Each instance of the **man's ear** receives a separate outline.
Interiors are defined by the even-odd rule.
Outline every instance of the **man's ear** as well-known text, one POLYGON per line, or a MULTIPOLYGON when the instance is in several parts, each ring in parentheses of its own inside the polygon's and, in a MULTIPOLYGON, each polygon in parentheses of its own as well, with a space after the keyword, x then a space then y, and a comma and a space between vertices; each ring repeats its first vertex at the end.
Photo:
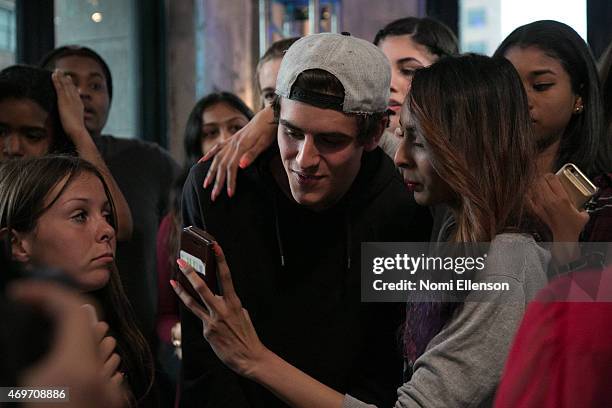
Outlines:
POLYGON ((376 129, 374 130, 373 134, 364 145, 364 150, 368 152, 373 150, 377 147, 382 135, 388 124, 388 117, 386 116, 380 120, 377 125, 376 129))
POLYGON ((9 230, 5 228, 5 229, 0 230, 0 236, 4 239, 8 238, 10 242, 12 258, 16 261, 24 263, 28 263, 31 258, 31 249, 30 234, 21 233, 14 230, 9 230))

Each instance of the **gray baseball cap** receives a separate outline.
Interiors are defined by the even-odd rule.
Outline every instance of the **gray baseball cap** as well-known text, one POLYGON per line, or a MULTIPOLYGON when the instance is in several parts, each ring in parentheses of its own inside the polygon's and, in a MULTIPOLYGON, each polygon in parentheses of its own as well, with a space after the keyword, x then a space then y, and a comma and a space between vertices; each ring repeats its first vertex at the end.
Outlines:
POLYGON ((300 39, 291 46, 283 57, 276 82, 276 94, 282 97, 348 113, 373 113, 386 111, 390 94, 391 69, 386 57, 375 45, 347 34, 322 33, 309 35, 300 39), (312 69, 319 69, 328 72, 338 79, 343 86, 345 95, 343 99, 298 88, 293 86, 300 73, 312 69))

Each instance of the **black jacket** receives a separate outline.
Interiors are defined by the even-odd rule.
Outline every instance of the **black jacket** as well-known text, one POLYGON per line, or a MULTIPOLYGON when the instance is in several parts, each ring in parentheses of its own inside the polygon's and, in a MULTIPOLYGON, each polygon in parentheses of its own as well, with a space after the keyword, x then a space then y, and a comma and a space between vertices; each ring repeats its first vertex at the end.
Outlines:
MULTIPOLYGON (((210 189, 204 190, 202 184, 209 166, 206 162, 192 168, 183 191, 183 225, 194 225, 205 229, 217 238, 225 253, 237 293, 252 319, 261 341, 271 350, 303 371, 336 390, 380 406, 392 406, 402 379, 402 358, 398 341, 398 329, 402 320, 403 304, 360 303, 360 253, 361 241, 428 241, 431 228, 431 217, 427 209, 418 207, 404 186, 392 162, 380 149, 364 154, 360 171, 349 192, 332 209, 317 213, 295 203, 280 190, 269 169, 270 159, 279 152, 277 148, 270 150, 247 169, 238 175, 236 195, 229 200, 225 194, 210 202, 210 189)), ((274 395, 254 382, 241 378, 222 364, 203 337, 201 322, 182 306, 181 312, 183 359, 183 373, 181 407, 285 407, 274 395)))

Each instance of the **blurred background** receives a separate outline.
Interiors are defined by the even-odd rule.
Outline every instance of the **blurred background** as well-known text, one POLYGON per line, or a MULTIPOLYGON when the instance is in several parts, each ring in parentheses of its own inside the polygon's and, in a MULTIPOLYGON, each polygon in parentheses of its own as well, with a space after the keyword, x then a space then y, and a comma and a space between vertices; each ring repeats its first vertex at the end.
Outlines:
POLYGON ((597 58, 612 39, 612 1, 604 0, 215 0, 0 0, 0 69, 15 63, 35 64, 54 47, 69 44, 87 45, 101 54, 111 68, 115 89, 110 116, 105 132, 124 137, 136 137, 155 142, 169 149, 175 159, 182 161, 182 135, 189 112, 198 98, 212 91, 232 91, 254 108, 258 106, 258 97, 254 88, 254 71, 259 57, 274 40, 316 32, 347 32, 372 42, 377 31, 390 21, 407 16, 429 16, 439 19, 453 29, 460 40, 462 52, 470 51, 490 55, 505 36, 518 26, 539 19, 555 19, 569 24, 587 40, 597 58))

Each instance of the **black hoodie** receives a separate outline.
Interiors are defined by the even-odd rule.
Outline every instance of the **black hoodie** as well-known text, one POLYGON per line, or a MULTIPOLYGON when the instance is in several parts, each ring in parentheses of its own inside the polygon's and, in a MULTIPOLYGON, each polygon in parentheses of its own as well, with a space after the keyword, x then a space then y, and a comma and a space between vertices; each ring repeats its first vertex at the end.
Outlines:
MULTIPOLYGON (((183 190, 183 217, 185 226, 194 225, 207 230, 218 240, 225 253, 237 293, 250 315, 262 343, 288 362, 332 388, 378 406, 392 406, 402 379, 402 358, 398 341, 398 329, 402 320, 403 305, 364 303, 360 302, 360 242, 387 241, 428 241, 431 228, 431 217, 427 209, 418 207, 406 189, 392 162, 379 148, 363 155, 360 171, 348 192, 335 206, 323 212, 314 212, 298 204, 283 193, 271 174, 270 161, 278 152, 278 148, 272 148, 238 176, 236 195, 230 199, 223 193, 215 202, 210 202, 210 189, 201 188, 209 163, 198 164, 192 169, 183 190)), ((286 407, 273 394, 257 384, 233 373, 218 359, 202 335, 202 323, 182 306, 181 310, 183 361, 181 407, 286 407)))

